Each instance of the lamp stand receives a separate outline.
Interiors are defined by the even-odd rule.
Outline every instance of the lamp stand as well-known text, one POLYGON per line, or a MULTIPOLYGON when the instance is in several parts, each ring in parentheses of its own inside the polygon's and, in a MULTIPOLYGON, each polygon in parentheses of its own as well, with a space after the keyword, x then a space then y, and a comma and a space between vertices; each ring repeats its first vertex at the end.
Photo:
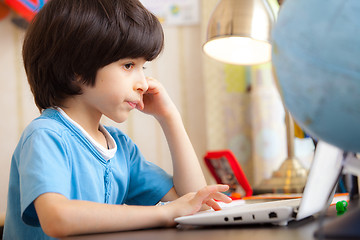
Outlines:
POLYGON ((285 117, 287 140, 287 148, 288 152, 287 157, 281 165, 279 169, 273 172, 272 177, 268 179, 263 180, 258 188, 255 190, 260 193, 266 193, 270 192, 275 193, 302 193, 305 185, 307 177, 307 170, 301 166, 300 162, 296 158, 294 152, 294 125, 293 120, 289 112, 285 108, 285 117))

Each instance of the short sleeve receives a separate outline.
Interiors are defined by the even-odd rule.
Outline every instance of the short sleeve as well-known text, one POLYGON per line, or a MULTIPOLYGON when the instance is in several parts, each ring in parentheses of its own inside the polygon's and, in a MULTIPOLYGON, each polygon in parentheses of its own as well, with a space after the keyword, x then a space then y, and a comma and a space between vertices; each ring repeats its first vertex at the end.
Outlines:
POLYGON ((131 159, 130 166, 130 183, 128 195, 125 203, 131 205, 154 205, 160 201, 161 199, 173 186, 172 176, 167 173, 162 169, 156 165, 150 162, 145 160, 138 148, 135 144, 132 144, 130 150, 130 155, 131 159))
POLYGON ((54 192, 69 197, 70 191, 70 167, 66 155, 66 147, 64 142, 59 134, 53 131, 46 129, 38 129, 30 134, 23 142, 19 156, 18 163, 20 186, 21 211, 23 221, 29 225, 38 226, 39 224, 35 209, 33 203, 34 200, 42 194, 49 192, 54 192))

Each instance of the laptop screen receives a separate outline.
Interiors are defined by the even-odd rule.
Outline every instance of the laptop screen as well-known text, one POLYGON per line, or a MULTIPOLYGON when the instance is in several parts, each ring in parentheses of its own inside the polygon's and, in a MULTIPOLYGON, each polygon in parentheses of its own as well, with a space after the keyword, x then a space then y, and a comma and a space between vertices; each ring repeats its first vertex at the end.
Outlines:
POLYGON ((342 168, 343 151, 336 147, 325 142, 319 141, 316 148, 315 154, 310 170, 307 181, 301 201, 298 213, 296 219, 300 220, 307 217, 319 212, 322 211, 327 204, 330 204, 329 199, 331 202, 331 197, 334 192, 337 181, 342 168))

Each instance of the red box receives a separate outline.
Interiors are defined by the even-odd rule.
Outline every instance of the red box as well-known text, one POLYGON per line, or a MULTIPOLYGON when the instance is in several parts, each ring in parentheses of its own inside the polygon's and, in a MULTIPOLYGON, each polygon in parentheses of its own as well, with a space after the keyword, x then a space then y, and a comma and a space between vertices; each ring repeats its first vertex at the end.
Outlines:
POLYGON ((240 165, 233 153, 229 150, 223 150, 221 151, 214 151, 208 152, 204 158, 205 162, 211 173, 215 179, 218 184, 226 184, 230 186, 230 192, 235 193, 236 189, 240 186, 245 191, 245 196, 240 197, 247 197, 252 195, 253 191, 243 171, 242 170, 240 165))

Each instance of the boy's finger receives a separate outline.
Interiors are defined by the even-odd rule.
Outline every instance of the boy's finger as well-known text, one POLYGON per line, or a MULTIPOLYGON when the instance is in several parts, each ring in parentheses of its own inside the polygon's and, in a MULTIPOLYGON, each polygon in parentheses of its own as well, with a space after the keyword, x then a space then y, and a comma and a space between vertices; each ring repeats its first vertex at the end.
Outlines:
POLYGON ((221 209, 221 208, 217 202, 212 199, 209 200, 205 203, 210 207, 216 211, 222 210, 221 209))
POLYGON ((146 77, 146 78, 148 85, 149 85, 146 93, 151 94, 158 93, 159 91, 159 82, 155 79, 150 77, 146 77))
POLYGON ((224 192, 228 190, 229 188, 229 186, 227 185, 222 185, 218 184, 220 185, 210 185, 203 188, 198 191, 197 194, 200 198, 204 199, 208 197, 211 194, 218 192, 224 192))
POLYGON ((218 185, 211 185, 207 186, 199 190, 196 195, 200 198, 204 200, 209 197, 210 194, 215 193, 219 191, 219 189, 218 185))
POLYGON ((137 104, 136 108, 141 111, 142 110, 144 109, 143 97, 140 102, 137 104))
POLYGON ((222 201, 226 203, 230 203, 232 201, 228 196, 218 191, 226 191, 229 187, 226 185, 209 185, 211 186, 207 186, 197 192, 195 197, 196 201, 200 201, 203 203, 205 203, 210 200, 214 200, 213 199, 222 201))
POLYGON ((216 194, 215 192, 212 196, 212 198, 218 201, 221 201, 225 203, 229 203, 232 202, 232 199, 228 196, 225 194, 218 192, 216 194))
POLYGON ((229 188, 229 186, 227 185, 220 184, 216 185, 218 188, 219 193, 220 192, 224 192, 228 190, 229 188))

